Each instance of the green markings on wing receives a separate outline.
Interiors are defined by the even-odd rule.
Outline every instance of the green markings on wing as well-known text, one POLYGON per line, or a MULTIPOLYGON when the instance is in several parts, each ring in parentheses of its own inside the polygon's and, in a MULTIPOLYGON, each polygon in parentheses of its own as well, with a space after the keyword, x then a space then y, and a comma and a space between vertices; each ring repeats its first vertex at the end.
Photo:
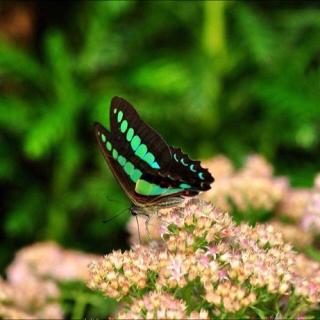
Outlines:
POLYGON ((141 141, 141 137, 137 134, 135 134, 135 130, 133 128, 129 127, 129 125, 128 121, 124 119, 124 115, 122 111, 120 110, 114 109, 114 112, 116 116, 117 121, 119 124, 120 132, 124 134, 125 134, 126 139, 130 144, 131 148, 136 156, 147 163, 151 168, 156 169, 160 169, 160 165, 158 163, 155 159, 155 155, 149 151, 147 145, 145 144, 141 141))
MULTIPOLYGON (((183 191, 192 187, 186 183, 180 183, 179 187, 175 188, 171 187, 167 188, 164 188, 154 183, 141 179, 142 173, 139 169, 135 167, 133 163, 129 161, 123 156, 120 154, 116 148, 114 148, 112 144, 103 133, 99 133, 101 141, 105 146, 108 152, 113 159, 123 168, 124 172, 128 175, 132 182, 136 184, 135 186, 135 190, 138 194, 148 196, 162 196, 169 195, 183 191)), ((143 144, 141 144, 137 147, 136 152, 141 155, 143 154, 145 159, 150 162, 154 163, 154 156, 149 152, 147 152, 147 147, 143 144)))
POLYGON ((110 141, 107 140, 106 136, 102 133, 101 132, 100 137, 100 138, 103 144, 104 144, 110 155, 115 160, 116 160, 123 169, 127 175, 128 175, 132 182, 136 183, 140 178, 142 176, 142 172, 139 169, 135 168, 134 164, 127 160, 126 158, 119 154, 118 150, 113 147, 110 141))
POLYGON ((147 151, 148 150, 146 145, 144 144, 140 144, 138 148, 136 149, 135 153, 139 158, 144 159, 145 155, 146 157, 147 151))
POLYGON ((135 135, 131 141, 131 143, 130 143, 133 150, 134 151, 136 151, 139 146, 141 142, 141 140, 139 136, 137 135, 135 135))
POLYGON ((201 173, 198 173, 198 177, 202 180, 206 180, 205 179, 203 172, 199 172, 201 173))
POLYGON ((174 193, 178 193, 178 192, 182 191, 182 189, 176 188, 163 188, 156 184, 147 181, 142 179, 139 179, 136 184, 135 189, 135 190, 138 194, 148 196, 167 195, 174 193))
POLYGON ((181 192, 185 189, 191 188, 191 186, 187 184, 183 183, 179 184, 179 188, 163 188, 160 186, 151 182, 149 182, 143 179, 139 179, 136 184, 135 189, 136 193, 147 196, 155 196, 162 195, 160 196, 168 195, 181 192))
POLYGON ((122 120, 123 116, 123 112, 121 111, 119 111, 117 116, 117 120, 119 124, 122 120))
POLYGON ((134 135, 134 130, 131 128, 129 128, 127 132, 126 138, 128 142, 132 142, 131 141, 134 135))
POLYGON ((122 157, 124 156, 119 155, 118 159, 117 159, 119 164, 123 167, 125 166, 126 162, 126 158, 122 157))
POLYGON ((190 185, 185 183, 181 183, 180 186, 180 187, 184 189, 188 189, 192 187, 190 185))
POLYGON ((118 151, 114 148, 113 147, 112 154, 112 156, 116 161, 118 157, 118 151))
MULTIPOLYGON (((183 165, 187 167, 189 166, 189 168, 192 172, 196 173, 197 171, 197 169, 196 169, 194 164, 189 165, 187 162, 186 163, 184 158, 178 159, 180 158, 178 158, 176 153, 173 153, 173 158, 176 162, 180 163, 179 162, 183 165)), ((198 174, 198 178, 202 180, 205 180, 204 174, 203 172, 199 172, 198 174)))
POLYGON ((121 123, 120 130, 122 133, 125 133, 128 127, 128 122, 125 120, 124 119, 121 123))

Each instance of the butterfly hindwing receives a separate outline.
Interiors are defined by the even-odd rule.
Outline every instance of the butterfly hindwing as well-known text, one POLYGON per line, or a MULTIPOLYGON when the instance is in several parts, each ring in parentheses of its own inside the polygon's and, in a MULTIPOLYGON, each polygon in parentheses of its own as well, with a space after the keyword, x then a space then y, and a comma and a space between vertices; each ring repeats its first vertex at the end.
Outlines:
POLYGON ((201 167, 200 162, 192 160, 178 148, 170 147, 172 158, 170 169, 167 171, 154 174, 148 173, 144 173, 142 177, 144 180, 159 186, 164 189, 176 190, 180 194, 186 196, 193 196, 202 191, 210 190, 210 185, 214 180, 208 170, 201 167))
POLYGON ((210 184, 214 182, 214 179, 207 169, 201 167, 200 161, 196 161, 189 158, 187 154, 183 153, 180 148, 170 147, 172 158, 172 163, 170 168, 170 172, 175 179, 181 180, 191 185, 191 189, 196 189, 200 191, 205 191, 211 189, 210 184))

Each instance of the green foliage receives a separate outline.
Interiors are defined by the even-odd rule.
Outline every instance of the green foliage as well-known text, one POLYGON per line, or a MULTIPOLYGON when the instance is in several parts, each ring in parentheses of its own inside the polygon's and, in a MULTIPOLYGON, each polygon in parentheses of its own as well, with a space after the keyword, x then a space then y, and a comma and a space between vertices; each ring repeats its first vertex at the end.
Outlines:
POLYGON ((264 209, 260 209, 250 208, 245 212, 245 216, 244 217, 243 212, 240 212, 235 209, 232 209, 232 216, 234 220, 236 223, 240 223, 243 221, 245 221, 254 226, 258 223, 260 223, 265 222, 269 220, 274 216, 274 212, 269 211, 264 209))
POLYGON ((193 310, 200 311, 202 306, 205 302, 203 298, 205 291, 199 279, 198 278, 193 281, 188 283, 185 287, 177 289, 175 293, 175 297, 179 299, 181 299, 187 302, 187 307, 188 312, 192 312, 193 310))
POLYGON ((125 97, 135 105, 144 119, 159 130, 170 144, 181 146, 194 157, 207 157, 223 152, 238 162, 249 152, 259 152, 271 159, 278 169, 290 174, 300 183, 306 183, 320 165, 319 152, 320 141, 319 126, 320 113, 319 66, 320 11, 317 4, 302 8, 293 3, 287 3, 280 6, 243 2, 208 2, 180 3, 176 2, 99 1, 77 3, 69 19, 71 25, 51 28, 44 32, 39 52, 27 51, 0 41, 0 157, 0 176, 3 195, 1 229, 3 245, 1 267, 5 266, 16 247, 41 239, 54 239, 65 245, 102 253, 125 244, 123 237, 123 226, 128 213, 103 225, 102 220, 112 216, 128 205, 98 151, 92 129, 93 120, 108 124, 108 106, 112 96, 117 95, 125 97), (116 200, 111 203, 106 197, 116 200))
POLYGON ((110 315, 115 312, 116 305, 116 301, 113 300, 102 295, 101 293, 90 290, 82 283, 76 282, 69 282, 65 283, 61 283, 60 286, 61 293, 60 296, 60 302, 63 307, 64 313, 66 318, 75 319, 80 319, 86 316, 90 318, 103 318, 110 315))

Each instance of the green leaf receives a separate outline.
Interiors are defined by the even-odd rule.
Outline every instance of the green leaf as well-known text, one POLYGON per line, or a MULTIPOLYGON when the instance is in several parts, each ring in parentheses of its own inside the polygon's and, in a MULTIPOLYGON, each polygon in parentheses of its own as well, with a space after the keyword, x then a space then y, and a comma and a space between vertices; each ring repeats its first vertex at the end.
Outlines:
POLYGON ((30 81, 34 85, 43 85, 44 77, 44 73, 40 64, 33 58, 25 52, 8 44, 3 41, 0 41, 0 76, 13 77, 19 80, 30 81))

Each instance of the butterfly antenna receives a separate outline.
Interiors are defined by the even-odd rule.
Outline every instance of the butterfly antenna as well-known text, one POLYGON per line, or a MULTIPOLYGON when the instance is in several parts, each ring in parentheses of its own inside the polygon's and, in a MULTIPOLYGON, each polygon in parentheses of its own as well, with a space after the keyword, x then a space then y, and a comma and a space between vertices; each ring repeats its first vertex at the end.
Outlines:
POLYGON ((106 197, 108 201, 115 203, 119 203, 121 202, 112 198, 107 195, 106 197))
POLYGON ((108 219, 106 219, 102 221, 103 223, 107 223, 113 220, 122 214, 126 211, 130 209, 127 207, 123 209, 122 209, 112 217, 108 219))

